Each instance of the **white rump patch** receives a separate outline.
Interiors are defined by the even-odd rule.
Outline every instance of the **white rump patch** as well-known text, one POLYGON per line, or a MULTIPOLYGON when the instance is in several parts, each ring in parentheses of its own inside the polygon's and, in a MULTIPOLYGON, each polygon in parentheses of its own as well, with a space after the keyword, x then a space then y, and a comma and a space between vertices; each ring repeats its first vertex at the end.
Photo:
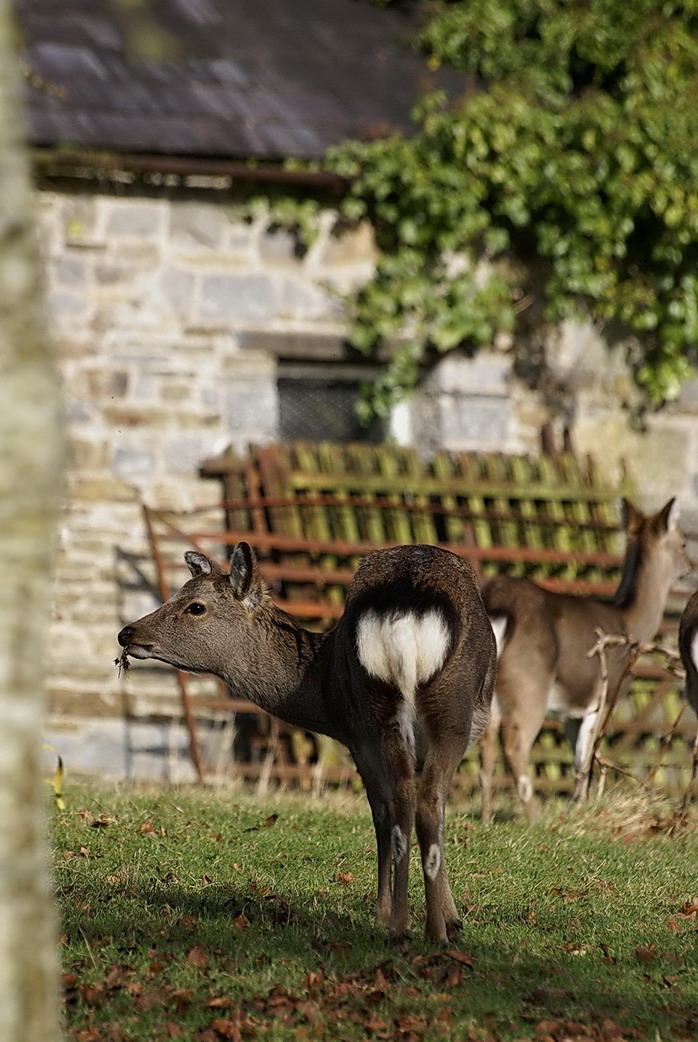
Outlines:
POLYGON ((435 880, 438 874, 441 864, 441 853, 438 845, 432 843, 424 863, 424 872, 431 881, 435 880))
POLYGON ((448 628, 442 615, 436 609, 420 615, 411 612, 382 615, 371 609, 365 612, 357 624, 357 651, 359 659, 369 675, 395 685, 407 701, 413 701, 417 686, 428 682, 443 665, 449 649, 450 639, 448 628))

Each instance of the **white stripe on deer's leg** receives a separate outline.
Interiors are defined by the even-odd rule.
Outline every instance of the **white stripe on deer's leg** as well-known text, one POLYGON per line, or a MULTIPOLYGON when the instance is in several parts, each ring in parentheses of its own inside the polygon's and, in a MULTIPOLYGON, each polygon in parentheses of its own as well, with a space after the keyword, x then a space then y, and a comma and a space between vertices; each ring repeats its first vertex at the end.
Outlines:
POLYGON ((529 777, 525 776, 520 776, 517 780, 517 788, 519 797, 523 803, 527 803, 532 799, 533 793, 532 783, 529 777))
POLYGON ((407 841, 400 827, 396 825, 393 828, 391 836, 391 847, 393 859, 397 864, 404 858, 407 852, 407 841))
POLYGON ((436 879, 441 866, 441 853, 437 844, 431 844, 428 854, 424 862, 424 871, 427 877, 432 881, 436 879))
POLYGON ((414 761, 415 753, 415 737, 416 715, 414 702, 403 700, 398 708, 397 717, 397 721, 400 732, 411 757, 414 761))
POLYGON ((574 752, 575 758, 575 768, 578 772, 584 769, 588 755, 591 751, 591 746, 598 717, 598 708, 584 717, 581 723, 578 734, 574 752))

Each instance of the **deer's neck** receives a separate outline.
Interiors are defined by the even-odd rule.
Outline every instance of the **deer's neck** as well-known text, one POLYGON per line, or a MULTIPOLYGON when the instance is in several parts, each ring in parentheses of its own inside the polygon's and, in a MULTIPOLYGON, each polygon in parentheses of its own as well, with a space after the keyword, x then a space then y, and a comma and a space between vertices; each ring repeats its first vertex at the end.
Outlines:
POLYGON ((646 558, 638 562, 631 586, 625 600, 620 606, 627 633, 634 641, 649 642, 656 634, 663 616, 667 599, 673 579, 661 558, 648 553, 646 558))
POLYGON ((277 619, 269 629, 269 639, 258 660, 248 664, 243 677, 231 672, 222 677, 235 693, 248 699, 269 713, 293 725, 341 740, 342 736, 328 710, 323 694, 334 634, 323 635, 310 632, 297 625, 293 619, 285 619, 281 625, 277 619))

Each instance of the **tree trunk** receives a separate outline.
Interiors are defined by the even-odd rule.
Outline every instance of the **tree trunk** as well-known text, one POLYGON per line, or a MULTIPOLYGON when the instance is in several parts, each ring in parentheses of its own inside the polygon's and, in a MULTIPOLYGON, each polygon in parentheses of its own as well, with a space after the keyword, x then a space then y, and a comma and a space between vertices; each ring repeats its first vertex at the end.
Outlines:
POLYGON ((50 563, 62 461, 59 392, 44 323, 43 300, 27 153, 20 117, 21 87, 9 1, 0 0, 0 556, 3 574, 3 594, 0 600, 0 1042, 56 1042, 60 1038, 57 995, 57 960, 53 904, 50 891, 44 812, 50 796, 41 779, 41 731, 43 704, 44 634, 51 595, 50 563))

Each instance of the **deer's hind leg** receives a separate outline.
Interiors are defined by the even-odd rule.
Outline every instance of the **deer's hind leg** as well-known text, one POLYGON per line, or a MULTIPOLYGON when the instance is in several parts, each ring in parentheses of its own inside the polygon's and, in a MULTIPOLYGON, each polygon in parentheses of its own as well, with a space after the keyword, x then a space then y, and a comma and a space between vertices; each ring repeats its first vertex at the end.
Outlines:
POLYGON ((378 891, 376 907, 376 918, 379 925, 388 927, 390 941, 399 941, 410 936, 410 918, 408 902, 409 864, 415 812, 415 783, 413 753, 394 728, 389 725, 377 748, 356 750, 354 758, 365 787, 372 813, 376 835, 378 862, 378 891))
POLYGON ((548 692, 552 684, 552 674, 541 660, 536 663, 536 656, 532 654, 526 663, 526 670, 521 669, 515 677, 503 658, 500 662, 497 679, 497 695, 502 711, 501 728, 504 756, 514 781, 521 806, 528 820, 533 821, 539 817, 539 808, 534 796, 531 775, 531 749, 545 719, 548 692))
POLYGON ((481 811, 483 823, 490 824, 492 820, 492 797, 494 773, 497 755, 501 715, 497 701, 493 699, 492 710, 490 722, 483 732, 480 741, 480 769, 479 776, 482 804, 481 811))
MULTIPOLYGON (((445 943, 457 933, 461 924, 449 884, 444 851, 445 817, 445 806, 453 776, 468 747, 471 730, 471 723, 468 710, 463 714, 454 711, 453 700, 430 690, 424 697, 422 720, 427 733, 428 745, 422 768, 417 798, 416 827, 421 856, 426 900, 426 936, 445 943), (447 711, 435 713, 435 706, 447 705, 447 711)), ((460 692, 463 707, 469 705, 467 694, 460 692)))
POLYGON ((467 748, 467 739, 460 735, 441 741, 437 747, 431 744, 424 763, 417 799, 416 828, 421 855, 426 901, 426 936, 444 943, 460 929, 461 924, 449 884, 444 854, 445 806, 452 777, 467 748))

